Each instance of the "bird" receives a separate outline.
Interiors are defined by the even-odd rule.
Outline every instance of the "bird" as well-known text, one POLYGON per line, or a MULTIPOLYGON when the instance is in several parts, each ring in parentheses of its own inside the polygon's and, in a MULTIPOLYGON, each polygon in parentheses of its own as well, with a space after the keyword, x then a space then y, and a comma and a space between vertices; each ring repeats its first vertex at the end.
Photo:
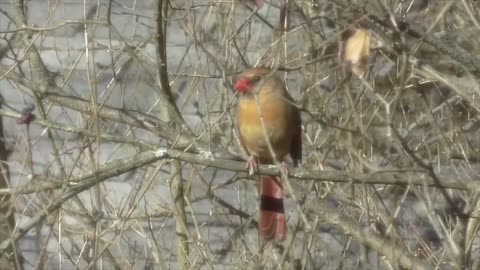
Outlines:
MULTIPOLYGON (((283 82, 273 69, 262 67, 256 67, 245 70, 239 77, 234 86, 238 94, 235 116, 236 128, 240 143, 249 156, 247 160, 246 167, 251 175, 258 169, 258 164, 280 164, 283 171, 287 172, 286 158, 289 154, 293 162, 294 166, 298 166, 302 157, 302 142, 301 119, 300 111, 287 91, 283 82)), ((285 239, 288 231, 283 201, 283 188, 280 176, 262 175, 260 179, 260 215, 258 225, 260 236, 265 240, 281 241, 285 239)))

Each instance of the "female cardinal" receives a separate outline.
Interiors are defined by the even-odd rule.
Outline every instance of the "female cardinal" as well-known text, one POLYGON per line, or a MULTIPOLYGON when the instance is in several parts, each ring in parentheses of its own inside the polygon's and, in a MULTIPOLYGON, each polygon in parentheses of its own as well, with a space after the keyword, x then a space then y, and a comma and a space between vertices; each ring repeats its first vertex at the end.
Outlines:
MULTIPOLYGON (((247 162, 247 167, 251 175, 258 168, 258 162, 265 164, 275 164, 282 161, 282 168, 286 168, 285 158, 289 153, 296 167, 301 160, 302 150, 300 113, 293 100, 286 90, 282 82, 271 69, 256 67, 248 70, 241 74, 234 88, 239 92, 239 96, 236 111, 237 130, 242 144, 246 151, 250 156, 247 162)), ((279 241, 284 240, 287 233, 287 227, 283 202, 281 177, 266 175, 261 177, 260 190, 261 195, 260 202, 260 209, 259 230, 262 237, 267 240, 273 239, 279 241)))

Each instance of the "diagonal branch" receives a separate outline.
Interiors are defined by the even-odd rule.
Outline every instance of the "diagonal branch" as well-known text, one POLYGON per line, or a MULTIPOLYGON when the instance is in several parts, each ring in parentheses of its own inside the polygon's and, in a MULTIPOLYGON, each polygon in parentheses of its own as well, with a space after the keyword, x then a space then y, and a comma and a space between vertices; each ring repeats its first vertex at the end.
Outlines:
POLYGON ((357 221, 335 209, 328 205, 328 203, 322 200, 308 206, 306 207, 318 216, 319 219, 335 226, 361 243, 378 252, 387 258, 389 261, 407 269, 433 269, 423 261, 409 253, 404 247, 395 243, 391 240, 374 233, 370 228, 359 225, 357 221))
MULTIPOLYGON (((371 173, 363 174, 350 174, 342 171, 328 170, 307 170, 300 168, 289 169, 289 177, 297 180, 310 181, 361 184, 376 184, 406 186, 410 185, 446 189, 451 189, 467 191, 480 188, 476 182, 462 183, 441 175, 437 175, 435 180, 431 178, 431 173, 427 170, 413 170, 408 168, 404 170, 383 170, 371 173)), ((197 154, 166 148, 159 148, 155 151, 146 151, 129 159, 124 159, 122 163, 110 163, 98 170, 102 173, 106 170, 112 170, 113 164, 117 164, 118 173, 110 176, 116 176, 133 169, 140 167, 163 158, 175 159, 194 164, 237 172, 249 173, 242 162, 224 159, 207 158, 202 154, 197 154), (129 170, 123 170, 123 163, 132 163, 129 170), (133 166, 139 161, 136 159, 148 159, 139 166, 133 166)), ((28 194, 39 190, 62 188, 62 181, 59 179, 52 179, 42 184, 41 181, 33 186, 28 185, 18 188, 19 191, 4 190, 0 189, 0 194, 17 193, 23 193, 28 194)), ((276 175, 280 177, 281 173, 277 166, 267 165, 260 165, 257 175, 276 175)), ((76 186, 78 181, 82 181, 90 177, 87 175, 75 180, 70 180, 69 186, 76 186)))

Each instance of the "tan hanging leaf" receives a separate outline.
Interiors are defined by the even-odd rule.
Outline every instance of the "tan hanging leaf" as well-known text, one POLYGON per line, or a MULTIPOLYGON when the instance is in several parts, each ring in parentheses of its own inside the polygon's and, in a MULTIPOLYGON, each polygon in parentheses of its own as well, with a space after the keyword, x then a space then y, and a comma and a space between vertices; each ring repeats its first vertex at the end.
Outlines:
POLYGON ((358 29, 345 41, 344 54, 344 62, 350 62, 351 64, 352 73, 360 77, 366 72, 367 68, 368 59, 370 50, 370 35, 368 31, 364 29, 358 29))

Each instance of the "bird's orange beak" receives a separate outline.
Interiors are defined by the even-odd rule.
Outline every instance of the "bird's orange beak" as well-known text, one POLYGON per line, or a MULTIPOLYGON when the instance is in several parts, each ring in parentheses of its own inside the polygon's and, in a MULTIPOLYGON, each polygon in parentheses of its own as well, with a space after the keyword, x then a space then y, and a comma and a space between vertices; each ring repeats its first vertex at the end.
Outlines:
POLYGON ((248 79, 244 78, 240 78, 236 83, 234 87, 235 89, 236 90, 242 93, 244 93, 249 91, 252 89, 252 85, 250 81, 248 79))

